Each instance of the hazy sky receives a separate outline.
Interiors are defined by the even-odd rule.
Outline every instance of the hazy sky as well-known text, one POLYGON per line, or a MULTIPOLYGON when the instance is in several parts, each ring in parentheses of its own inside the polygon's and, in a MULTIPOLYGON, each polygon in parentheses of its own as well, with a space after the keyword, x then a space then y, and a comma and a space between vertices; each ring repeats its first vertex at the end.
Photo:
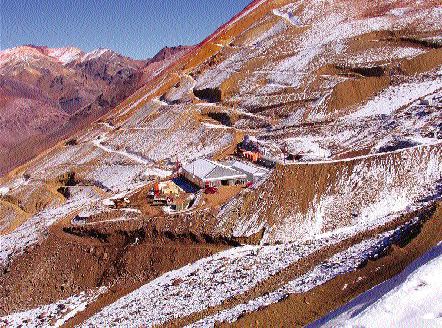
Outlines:
POLYGON ((25 44, 44 45, 51 47, 60 47, 72 45, 88 51, 101 47, 116 50, 124 55, 139 59, 150 57, 163 47, 182 44, 186 45, 198 43, 246 6, 251 0, 106 0, 0 0, 1 31, 0 38, 0 48, 5 49, 25 44))

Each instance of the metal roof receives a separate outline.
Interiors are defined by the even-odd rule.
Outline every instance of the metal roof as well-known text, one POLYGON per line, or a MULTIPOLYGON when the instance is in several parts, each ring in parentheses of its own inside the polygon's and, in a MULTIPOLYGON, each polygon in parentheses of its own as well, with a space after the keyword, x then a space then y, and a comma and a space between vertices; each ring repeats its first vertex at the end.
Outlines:
POLYGON ((222 164, 206 159, 198 159, 193 162, 189 164, 184 166, 182 169, 202 180, 211 181, 215 180, 232 179, 238 178, 236 179, 246 178, 246 175, 232 168, 222 164))
POLYGON ((261 176, 267 173, 269 171, 265 169, 258 167, 254 165, 247 164, 239 161, 235 161, 230 164, 232 168, 255 176, 261 176))

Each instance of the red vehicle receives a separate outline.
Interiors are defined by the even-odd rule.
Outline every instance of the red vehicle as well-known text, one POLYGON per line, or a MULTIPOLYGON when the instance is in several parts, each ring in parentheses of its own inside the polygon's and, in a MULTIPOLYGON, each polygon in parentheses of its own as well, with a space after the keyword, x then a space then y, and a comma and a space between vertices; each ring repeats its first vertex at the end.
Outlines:
POLYGON ((215 187, 206 187, 204 192, 206 193, 204 194, 214 194, 218 192, 218 189, 215 187))

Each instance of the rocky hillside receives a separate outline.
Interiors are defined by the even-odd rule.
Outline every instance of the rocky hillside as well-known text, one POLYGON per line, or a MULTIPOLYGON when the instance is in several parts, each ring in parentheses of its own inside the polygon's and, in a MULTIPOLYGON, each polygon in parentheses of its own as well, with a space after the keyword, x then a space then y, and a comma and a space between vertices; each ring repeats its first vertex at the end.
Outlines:
POLYGON ((45 47, 23 46, 0 52, 1 115, 0 122, 0 175, 4 174, 16 166, 25 162, 63 138, 75 132, 106 113, 151 78, 152 74, 166 66, 178 56, 186 51, 187 47, 172 48, 168 51, 161 51, 154 60, 139 61, 128 58, 108 49, 100 49, 87 53, 75 48, 65 48, 53 49, 45 47))
MULTIPOLYGON (((401 272, 413 261, 432 254, 441 240, 442 122, 442 8, 438 1, 383 0, 375 2, 322 1, 256 0, 209 37, 166 67, 155 62, 146 84, 91 125, 5 176, 1 181, 0 215, 0 310, 5 326, 53 324, 84 327, 133 325, 210 327, 221 323, 264 326, 272 319, 275 325, 304 326, 347 304, 351 299, 401 272), (191 209, 175 213, 148 207, 145 194, 155 180, 171 178, 178 163, 186 164, 201 157, 223 160, 234 158, 237 144, 246 135, 253 136, 261 151, 277 165, 262 179, 249 188, 229 189, 216 195, 197 194, 191 209), (125 197, 131 202, 123 207, 108 206, 125 197)), ((428 316, 425 325, 434 325, 438 319, 428 316)), ((352 308, 337 311, 347 317, 352 308)), ((38 89, 28 91, 38 97, 38 89)))

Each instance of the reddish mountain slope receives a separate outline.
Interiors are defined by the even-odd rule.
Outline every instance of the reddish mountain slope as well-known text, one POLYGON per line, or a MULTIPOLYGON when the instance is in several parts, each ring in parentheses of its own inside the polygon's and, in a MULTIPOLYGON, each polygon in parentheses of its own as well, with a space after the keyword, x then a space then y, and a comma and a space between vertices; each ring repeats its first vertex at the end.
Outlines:
POLYGON ((384 0, 373 2, 335 0, 257 0, 197 46, 171 64, 152 63, 146 84, 104 116, 74 136, 76 143, 58 144, 0 180, 0 277, 0 324, 37 326, 55 321, 72 326, 179 326, 208 327, 237 322, 239 326, 304 326, 393 275, 441 241, 442 159, 442 132, 440 112, 442 105, 442 8, 439 1, 384 0), (277 165, 251 187, 221 186, 215 195, 195 191, 192 206, 183 211, 151 205, 145 200, 155 181, 172 179, 179 160, 183 165, 203 157, 226 160, 245 160, 233 152, 244 135, 250 135, 254 147, 277 165), (209 252, 233 246, 229 249, 211 256, 209 252))
POLYGON ((185 46, 178 46, 174 47, 166 47, 160 50, 149 62, 150 63, 162 61, 170 59, 172 57, 176 56, 176 54, 184 52, 189 50, 193 47, 185 46))
POLYGON ((151 60, 142 61, 130 59, 107 49, 100 49, 87 53, 73 47, 56 49, 33 46, 22 46, 0 52, 0 82, 2 86, 0 93, 0 176, 18 165, 23 163, 50 146, 99 117, 115 106, 170 63, 189 47, 166 48, 151 60))

